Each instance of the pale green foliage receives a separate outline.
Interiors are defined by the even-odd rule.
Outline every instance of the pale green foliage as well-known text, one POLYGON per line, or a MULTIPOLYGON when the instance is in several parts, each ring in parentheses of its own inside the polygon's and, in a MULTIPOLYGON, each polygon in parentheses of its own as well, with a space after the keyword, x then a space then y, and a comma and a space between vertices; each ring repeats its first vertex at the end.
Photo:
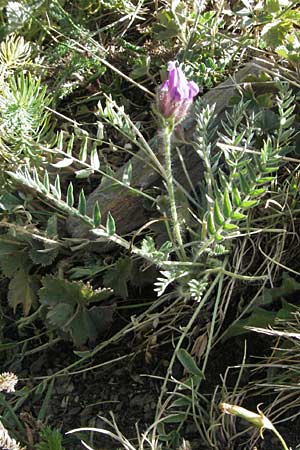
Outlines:
POLYGON ((34 446, 35 450, 64 450, 64 447, 62 445, 62 434, 57 430, 51 429, 50 427, 47 427, 43 428, 39 435, 40 441, 39 443, 34 446))
POLYGON ((29 62, 30 58, 31 50, 31 46, 29 42, 26 42, 23 36, 18 36, 13 34, 6 37, 6 40, 1 42, 0 47, 0 61, 3 65, 6 72, 10 70, 19 66, 22 67, 29 62))

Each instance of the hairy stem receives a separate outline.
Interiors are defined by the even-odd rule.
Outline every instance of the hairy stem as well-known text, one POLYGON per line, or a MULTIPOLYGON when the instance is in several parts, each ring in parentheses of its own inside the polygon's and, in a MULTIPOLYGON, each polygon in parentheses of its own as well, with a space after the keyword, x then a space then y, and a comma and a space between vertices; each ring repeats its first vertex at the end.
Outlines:
POLYGON ((175 242, 178 244, 179 249, 179 253, 180 259, 186 260, 186 255, 181 234, 179 219, 177 212, 174 189, 173 180, 172 168, 171 145, 171 140, 173 129, 169 125, 165 124, 162 129, 163 143, 163 149, 165 160, 165 164, 166 182, 169 199, 170 208, 171 216, 173 224, 173 234, 175 242))

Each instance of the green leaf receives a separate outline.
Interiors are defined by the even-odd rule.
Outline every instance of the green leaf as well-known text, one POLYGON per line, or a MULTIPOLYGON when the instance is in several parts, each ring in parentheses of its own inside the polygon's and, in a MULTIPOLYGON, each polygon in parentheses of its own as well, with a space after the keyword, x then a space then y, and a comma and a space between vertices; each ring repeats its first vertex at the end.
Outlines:
POLYGON ((250 190, 250 187, 248 182, 242 172, 240 172, 239 175, 240 183, 242 192, 246 194, 248 194, 250 190))
POLYGON ((46 170, 45 172, 43 182, 44 187, 47 193, 51 192, 50 191, 50 185, 49 176, 46 170))
POLYGON ((67 191, 67 202, 68 206, 73 207, 74 203, 73 185, 70 181, 67 191))
POLYGON ((225 189, 224 194, 223 212, 225 217, 227 218, 231 217, 232 213, 232 207, 229 194, 228 189, 225 189))
POLYGON ((84 179, 89 177, 90 175, 94 173, 94 170, 90 168, 85 168, 87 169, 82 169, 75 172, 75 174, 76 178, 80 179, 84 179))
POLYGON ((108 235, 111 236, 116 232, 116 228, 114 219, 110 212, 108 212, 106 223, 106 230, 108 235))
POLYGON ((83 189, 80 191, 79 198, 78 210, 81 215, 84 216, 86 215, 86 202, 85 195, 83 189))
POLYGON ((215 223, 216 223, 221 226, 224 222, 225 220, 223 215, 222 214, 217 200, 215 200, 214 203, 214 217, 215 223))
POLYGON ((183 423, 186 419, 186 414, 184 413, 178 413, 167 416, 163 419, 163 423, 171 423, 169 424, 176 423, 183 423))
POLYGON ((23 313, 26 317, 29 313, 32 305, 36 298, 35 292, 32 286, 33 286, 32 280, 28 273, 29 272, 22 268, 18 270, 10 281, 9 285, 8 294, 8 300, 9 304, 13 309, 15 314, 18 305, 21 304, 23 308, 23 313))
POLYGON ((234 212, 231 216, 231 220, 241 220, 247 217, 247 216, 243 214, 238 212, 234 212))
POLYGON ((97 228, 101 223, 101 213, 98 201, 96 201, 94 205, 93 212, 93 217, 94 227, 97 228))
POLYGON ((55 244, 44 244, 41 242, 36 240, 31 243, 32 247, 29 253, 30 258, 34 264, 37 264, 45 267, 52 264, 58 255, 59 251, 59 246, 55 244))
POLYGON ((85 162, 87 158, 87 149, 88 141, 87 137, 84 137, 83 142, 81 145, 81 147, 79 153, 79 157, 80 161, 85 162))
POLYGON ((266 191, 266 189, 265 188, 261 188, 259 189, 255 189, 250 191, 250 193, 249 193, 251 197, 255 197, 263 195, 266 191))
POLYGON ((100 167, 100 162, 98 154, 97 147, 98 146, 94 145, 91 151, 90 158, 91 165, 93 169, 98 170, 100 167))
POLYGON ((210 234, 213 235, 216 233, 216 230, 214 222, 213 212, 209 212, 207 219, 207 228, 210 234))
POLYGON ((258 185, 259 184, 263 184, 268 183, 274 180, 276 178, 274 177, 263 177, 257 180, 258 185))
POLYGON ((204 378, 204 373, 200 370, 195 361, 189 353, 184 349, 180 349, 177 353, 177 357, 181 363, 188 373, 195 375, 198 375, 204 378))
POLYGON ((122 257, 118 259, 113 268, 108 269, 104 277, 104 285, 113 289, 115 295, 118 295, 123 298, 128 298, 128 286, 127 288, 128 283, 131 279, 133 267, 132 257, 122 257))
POLYGON ((131 179, 132 175, 132 164, 130 160, 127 165, 125 167, 123 172, 123 176, 122 179, 123 183, 129 186, 130 186, 131 179))
POLYGON ((233 187, 232 192, 232 199, 235 206, 235 207, 239 207, 241 204, 241 199, 240 194, 237 188, 235 187, 233 187))
POLYGON ((234 225, 235 224, 225 223, 223 226, 224 230, 229 231, 233 231, 238 229, 238 226, 234 225))
POLYGON ((59 175, 57 175, 55 181, 54 185, 50 185, 51 190, 55 198, 59 200, 61 199, 61 195, 60 180, 59 175))
POLYGON ((58 215, 54 214, 48 219, 47 224, 46 233, 47 237, 54 239, 56 238, 58 234, 57 220, 57 216, 58 215))
POLYGON ((248 201, 243 201, 241 204, 241 208, 247 209, 252 207, 256 205, 258 202, 255 200, 246 200, 248 201))

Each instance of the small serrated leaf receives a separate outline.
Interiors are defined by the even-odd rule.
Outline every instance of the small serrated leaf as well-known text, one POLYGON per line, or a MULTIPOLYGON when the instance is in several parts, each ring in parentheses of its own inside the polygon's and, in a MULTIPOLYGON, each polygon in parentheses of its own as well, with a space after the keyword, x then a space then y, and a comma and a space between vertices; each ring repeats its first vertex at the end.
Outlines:
POLYGON ((225 217, 227 218, 231 217, 232 211, 232 207, 229 194, 228 189, 225 189, 224 194, 223 212, 225 217))
POLYGON ((108 212, 106 223, 106 230, 108 235, 111 236, 116 232, 116 228, 114 219, 110 212, 108 212))
POLYGON ((67 202, 68 206, 73 207, 74 203, 74 201, 73 186, 72 182, 70 182, 67 190, 67 202))
POLYGON ((97 228, 101 223, 101 213, 98 201, 96 201, 94 205, 93 212, 93 219, 94 227, 97 228))
POLYGON ((225 220, 223 215, 222 214, 217 200, 215 200, 214 205, 214 217, 215 223, 216 223, 221 226, 223 224, 225 220))
POLYGON ((84 216, 86 215, 86 200, 85 195, 83 189, 80 192, 79 197, 78 210, 81 215, 84 216))

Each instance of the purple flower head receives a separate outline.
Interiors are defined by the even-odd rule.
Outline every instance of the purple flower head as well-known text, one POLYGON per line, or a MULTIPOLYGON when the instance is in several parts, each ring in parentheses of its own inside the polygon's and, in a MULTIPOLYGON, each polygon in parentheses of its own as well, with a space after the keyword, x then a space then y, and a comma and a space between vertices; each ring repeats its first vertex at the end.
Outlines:
POLYGON ((180 66, 176 67, 176 62, 172 61, 168 64, 169 75, 167 80, 159 87, 158 104, 160 113, 166 118, 173 118, 177 122, 183 120, 194 98, 199 93, 199 89, 196 83, 192 81, 187 81, 186 77, 180 66))

